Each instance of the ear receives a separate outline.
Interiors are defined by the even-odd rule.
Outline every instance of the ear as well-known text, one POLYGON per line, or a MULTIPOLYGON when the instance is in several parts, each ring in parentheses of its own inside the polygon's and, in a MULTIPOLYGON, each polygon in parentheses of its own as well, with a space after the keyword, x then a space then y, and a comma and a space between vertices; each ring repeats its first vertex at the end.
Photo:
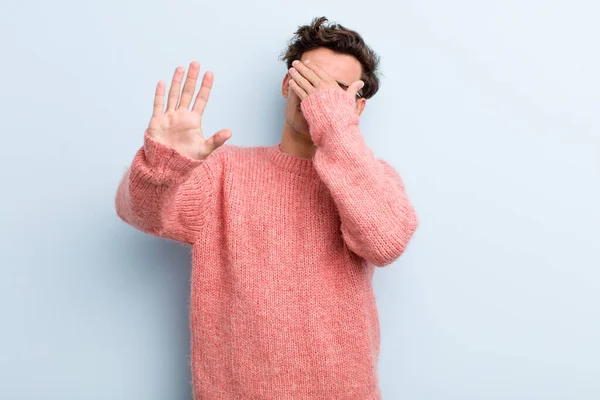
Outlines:
POLYGON ((289 84, 290 76, 287 72, 282 82, 282 96, 287 99, 288 98, 289 90, 289 84))
POLYGON ((366 99, 362 98, 359 98, 356 102, 356 111, 359 116, 361 115, 364 110, 364 109, 366 106, 366 99))

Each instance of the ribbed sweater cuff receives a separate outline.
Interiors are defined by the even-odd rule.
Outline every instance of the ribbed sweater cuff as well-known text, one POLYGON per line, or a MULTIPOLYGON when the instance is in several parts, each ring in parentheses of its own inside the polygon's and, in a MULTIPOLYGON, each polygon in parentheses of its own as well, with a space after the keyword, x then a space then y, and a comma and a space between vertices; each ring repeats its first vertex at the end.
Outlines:
POLYGON ((359 124, 360 118, 355 109, 356 105, 355 100, 342 90, 336 89, 328 89, 311 94, 301 102, 301 108, 310 128, 310 133, 314 143, 318 146, 323 144, 324 135, 334 135, 349 131, 347 127, 359 124))
POLYGON ((151 138, 146 132, 144 135, 144 154, 148 165, 155 175, 155 180, 162 183, 173 183, 186 176, 188 172, 202 164, 203 160, 196 160, 186 156, 167 146, 151 138))

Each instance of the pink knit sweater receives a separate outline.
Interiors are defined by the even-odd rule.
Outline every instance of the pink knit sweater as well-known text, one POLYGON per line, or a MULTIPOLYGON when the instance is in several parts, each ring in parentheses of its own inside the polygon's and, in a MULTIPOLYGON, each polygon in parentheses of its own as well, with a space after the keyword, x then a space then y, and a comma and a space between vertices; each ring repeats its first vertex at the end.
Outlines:
POLYGON ((193 251, 190 312, 192 385, 195 400, 267 399, 272 400, 316 399, 371 400, 381 399, 377 371, 380 342, 378 314, 372 284, 374 266, 387 266, 402 254, 417 226, 417 219, 399 176, 389 164, 375 157, 364 141, 358 126, 359 118, 354 112, 354 100, 339 90, 327 90, 310 96, 300 104, 317 147, 313 160, 284 154, 277 145, 246 148, 225 144, 202 161, 190 159, 166 147, 147 136, 117 190, 116 209, 121 220, 147 233, 189 244, 193 251))

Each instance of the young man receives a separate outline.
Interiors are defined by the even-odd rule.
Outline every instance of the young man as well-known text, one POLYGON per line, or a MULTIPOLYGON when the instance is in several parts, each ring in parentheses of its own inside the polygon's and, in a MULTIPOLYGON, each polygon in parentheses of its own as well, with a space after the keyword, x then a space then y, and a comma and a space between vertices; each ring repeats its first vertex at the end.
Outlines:
POLYGON ((357 33, 321 18, 299 28, 283 58, 289 66, 282 83, 282 96, 287 99, 281 144, 246 148, 225 144, 232 134, 224 129, 206 139, 200 125, 213 82, 213 74, 206 72, 195 101, 191 105, 200 66, 192 61, 180 95, 184 71, 181 66, 176 69, 164 110, 165 85, 162 81, 157 84, 153 115, 144 136, 144 142, 119 186, 116 197, 116 210, 122 220, 145 232, 189 244, 193 248, 190 309, 192 386, 195 399, 319 399, 372 400, 381 398, 377 373, 380 338, 377 308, 371 283, 375 266, 385 266, 396 260, 404 251, 418 223, 398 173, 386 162, 376 158, 363 140, 358 121, 368 99, 378 91, 377 57, 357 33))

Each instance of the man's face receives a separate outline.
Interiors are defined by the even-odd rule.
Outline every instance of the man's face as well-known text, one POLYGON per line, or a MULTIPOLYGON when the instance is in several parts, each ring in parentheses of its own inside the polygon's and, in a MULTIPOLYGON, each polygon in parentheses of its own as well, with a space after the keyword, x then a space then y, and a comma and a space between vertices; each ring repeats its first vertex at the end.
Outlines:
MULTIPOLYGON (((309 60, 321 68, 334 79, 347 85, 361 79, 362 68, 360 62, 355 58, 349 55, 336 53, 326 48, 319 48, 305 52, 299 61, 304 61, 309 60)), ((308 124, 302 113, 300 106, 301 101, 297 94, 290 88, 289 84, 290 76, 286 74, 282 86, 282 95, 287 99, 285 110, 285 123, 293 134, 302 136, 306 140, 312 142, 308 124)), ((357 99, 357 113, 361 113, 364 106, 365 99, 357 99)))

